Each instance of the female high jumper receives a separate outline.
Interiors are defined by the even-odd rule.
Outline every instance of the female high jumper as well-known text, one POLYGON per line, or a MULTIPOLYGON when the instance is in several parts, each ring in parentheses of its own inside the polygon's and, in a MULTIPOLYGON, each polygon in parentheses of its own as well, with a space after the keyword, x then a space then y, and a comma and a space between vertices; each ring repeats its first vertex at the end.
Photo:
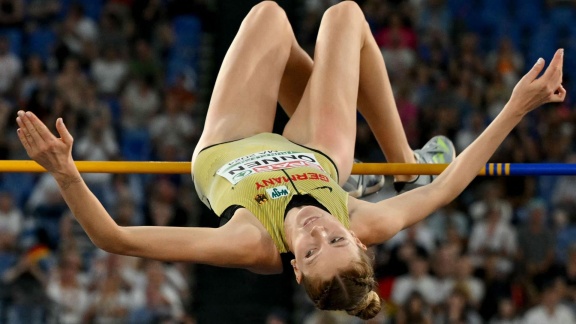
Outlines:
MULTIPOLYGON (((341 187, 351 174, 356 130, 356 106, 368 122, 389 162, 413 162, 452 161, 453 149, 447 139, 438 136, 417 152, 410 150, 397 113, 383 59, 360 8, 352 1, 341 2, 326 11, 321 22, 313 61, 298 45, 284 11, 276 3, 266 1, 255 6, 246 17, 224 60, 216 82, 203 133, 192 157, 195 186, 202 201, 224 220, 220 228, 118 226, 85 184, 75 165, 71 154, 73 139, 60 117, 56 123, 59 139, 31 112, 18 111, 18 135, 29 156, 49 171, 57 182, 67 204, 95 245, 112 253, 170 261, 184 261, 247 269, 260 274, 278 273, 282 268, 281 254, 292 251, 294 258, 291 262, 298 283, 302 284, 318 309, 345 310, 350 314, 366 319, 374 317, 381 309, 370 259, 365 252, 366 247, 384 242, 403 229, 418 222, 459 195, 474 178, 508 134, 528 112, 547 102, 563 102, 566 92, 562 85, 563 49, 558 50, 544 73, 544 62, 541 58, 517 84, 508 102, 487 129, 431 183, 376 203, 371 203, 351 197, 341 187), (282 135, 271 134, 277 101, 291 116, 282 135)), ((415 182, 409 175, 394 178, 399 183, 415 182)))

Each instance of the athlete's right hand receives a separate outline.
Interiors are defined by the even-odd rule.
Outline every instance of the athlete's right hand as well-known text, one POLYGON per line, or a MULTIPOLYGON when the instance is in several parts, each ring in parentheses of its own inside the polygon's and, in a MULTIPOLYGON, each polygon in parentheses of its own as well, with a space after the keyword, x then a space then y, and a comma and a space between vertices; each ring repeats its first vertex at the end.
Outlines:
POLYGON ((73 141, 73 138, 65 126, 61 117, 56 120, 56 128, 61 138, 54 136, 42 121, 30 111, 26 112, 20 110, 17 114, 17 123, 19 127, 17 133, 20 140, 30 157, 39 164, 56 177, 57 175, 68 176, 77 172, 71 153, 73 141))

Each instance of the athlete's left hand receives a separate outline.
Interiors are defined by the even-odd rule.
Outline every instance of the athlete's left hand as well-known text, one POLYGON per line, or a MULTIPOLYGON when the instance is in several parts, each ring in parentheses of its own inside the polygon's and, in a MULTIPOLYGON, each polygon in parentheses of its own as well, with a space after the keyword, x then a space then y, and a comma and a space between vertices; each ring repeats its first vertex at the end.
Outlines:
POLYGON ((512 106, 519 110, 516 112, 523 116, 523 115, 540 106, 546 103, 555 102, 563 102, 566 96, 566 91, 562 85, 563 69, 563 61, 564 49, 558 49, 548 67, 541 77, 537 78, 544 68, 545 64, 544 60, 540 58, 533 67, 517 84, 514 89, 509 102, 514 104, 512 106))

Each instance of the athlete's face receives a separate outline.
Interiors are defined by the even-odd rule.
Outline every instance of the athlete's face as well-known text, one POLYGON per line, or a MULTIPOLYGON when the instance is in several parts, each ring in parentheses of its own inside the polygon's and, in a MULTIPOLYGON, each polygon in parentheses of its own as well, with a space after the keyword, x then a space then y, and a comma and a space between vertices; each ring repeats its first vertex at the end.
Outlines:
POLYGON ((299 284, 303 273, 310 277, 329 278, 333 277, 339 269, 346 268, 352 261, 359 260, 359 248, 367 249, 353 233, 346 228, 333 216, 320 208, 309 206, 294 208, 287 213, 285 227, 290 247, 296 258, 291 261, 299 284))

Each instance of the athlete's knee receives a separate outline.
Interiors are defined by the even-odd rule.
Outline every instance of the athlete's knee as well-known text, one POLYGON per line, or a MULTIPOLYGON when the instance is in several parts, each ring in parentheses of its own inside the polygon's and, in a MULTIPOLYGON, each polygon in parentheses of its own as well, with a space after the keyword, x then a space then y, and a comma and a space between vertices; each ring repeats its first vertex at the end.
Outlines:
POLYGON ((334 19, 343 23, 349 23, 354 21, 365 22, 365 17, 360 7, 356 2, 352 1, 343 1, 329 8, 324 14, 324 18, 334 19))
POLYGON ((272 24, 276 25, 281 26, 285 24, 289 24, 286 13, 276 2, 272 1, 262 1, 253 7, 247 16, 246 20, 252 23, 259 24, 272 24))
POLYGON ((264 11, 272 13, 279 11, 280 12, 284 12, 283 10, 277 2, 273 1, 262 1, 252 7, 251 12, 258 11, 264 11))
POLYGON ((286 14, 284 10, 274 1, 263 1, 253 7, 246 17, 243 23, 248 25, 251 28, 256 31, 258 35, 262 35, 262 30, 273 31, 277 40, 282 40, 285 35, 287 40, 293 36, 293 32, 286 14))

